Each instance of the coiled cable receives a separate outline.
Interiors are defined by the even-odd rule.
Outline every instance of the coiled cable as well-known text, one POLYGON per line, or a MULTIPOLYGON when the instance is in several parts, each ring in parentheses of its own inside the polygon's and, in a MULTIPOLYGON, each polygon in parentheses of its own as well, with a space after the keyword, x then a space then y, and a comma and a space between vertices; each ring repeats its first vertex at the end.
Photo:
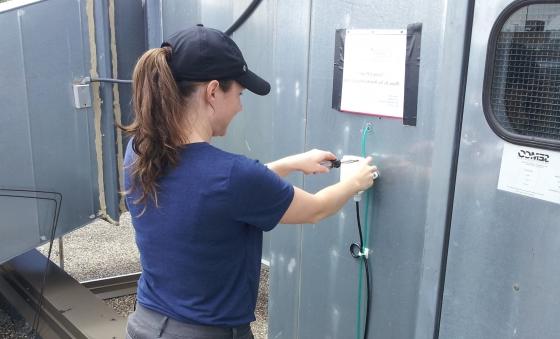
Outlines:
MULTIPOLYGON (((366 304, 365 317, 364 334, 363 338, 366 339, 368 338, 369 321, 371 288, 368 257, 368 253, 365 253, 367 250, 364 245, 360 216, 359 201, 355 202, 357 220, 360 242, 359 244, 353 243, 350 248, 351 255, 355 258, 360 258, 364 264, 365 271, 366 277, 366 304)), ((359 330, 359 322, 358 324, 357 333, 357 337, 359 338, 360 331, 359 330)), ((361 310, 361 301, 359 303, 359 307, 361 310)), ((360 311, 357 315, 360 316, 360 311)), ((361 276, 360 279, 361 282, 361 276)), ((360 286, 361 289, 361 283, 360 286)))

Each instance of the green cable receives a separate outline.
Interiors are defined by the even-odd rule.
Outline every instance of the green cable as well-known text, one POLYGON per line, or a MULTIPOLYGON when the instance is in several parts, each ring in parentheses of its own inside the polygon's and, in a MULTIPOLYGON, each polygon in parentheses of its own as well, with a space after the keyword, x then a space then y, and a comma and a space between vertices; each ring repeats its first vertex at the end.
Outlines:
MULTIPOLYGON (((366 193, 366 202, 365 217, 364 215, 365 221, 365 231, 364 248, 368 248, 369 230, 369 210, 371 198, 371 189, 368 189, 366 193)), ((372 132, 372 128, 371 124, 367 124, 367 125, 362 134, 362 146, 361 151, 362 157, 366 158, 366 138, 368 134, 372 132)))
MULTIPOLYGON (((356 339, 361 339, 361 313, 362 305, 361 307, 362 295, 363 266, 364 265, 360 265, 359 273, 358 292, 357 312, 356 329, 356 339)), ((363 242, 363 247, 361 248, 361 252, 364 253, 364 249, 367 248, 367 241, 369 237, 369 208, 371 197, 370 190, 366 191, 366 196, 365 223, 365 238, 363 242)), ((372 132, 372 126, 368 123, 362 132, 361 143, 361 156, 365 158, 366 156, 366 143, 367 135, 372 132)))

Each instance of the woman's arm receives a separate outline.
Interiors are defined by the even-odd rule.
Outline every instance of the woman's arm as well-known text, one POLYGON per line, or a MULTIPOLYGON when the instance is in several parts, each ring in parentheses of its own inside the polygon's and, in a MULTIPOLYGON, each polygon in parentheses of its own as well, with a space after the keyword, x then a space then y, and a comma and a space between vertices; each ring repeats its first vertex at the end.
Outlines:
POLYGON ((280 220, 280 223, 287 224, 315 223, 337 212, 354 194, 367 189, 373 185, 374 181, 374 174, 378 167, 369 165, 372 159, 369 157, 363 161, 359 170, 355 172, 353 176, 343 181, 325 188, 315 194, 309 193, 294 186, 294 197, 288 209, 280 220))
POLYGON ((329 160, 335 160, 336 156, 330 152, 314 149, 307 152, 286 157, 266 164, 268 168, 277 174, 282 177, 286 176, 294 171, 301 171, 305 174, 318 173, 325 173, 329 171, 327 167, 320 165, 321 162, 329 160))
POLYGON ((284 177, 296 170, 295 165, 292 160, 292 156, 289 156, 266 164, 267 167, 281 177, 284 177))

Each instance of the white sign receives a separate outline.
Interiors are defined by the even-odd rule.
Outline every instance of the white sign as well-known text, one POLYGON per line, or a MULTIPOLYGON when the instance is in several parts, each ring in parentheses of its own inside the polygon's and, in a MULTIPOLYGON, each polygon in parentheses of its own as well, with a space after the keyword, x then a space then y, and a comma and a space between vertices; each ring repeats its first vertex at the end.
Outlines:
POLYGON ((498 189, 526 196, 560 204, 560 153, 546 150, 514 145, 506 143, 504 146, 499 179, 498 184, 498 189))
POLYGON ((404 107, 404 92, 407 30, 346 30, 344 53, 344 64, 341 99, 341 111, 369 114, 373 115, 393 117, 402 119, 404 107))

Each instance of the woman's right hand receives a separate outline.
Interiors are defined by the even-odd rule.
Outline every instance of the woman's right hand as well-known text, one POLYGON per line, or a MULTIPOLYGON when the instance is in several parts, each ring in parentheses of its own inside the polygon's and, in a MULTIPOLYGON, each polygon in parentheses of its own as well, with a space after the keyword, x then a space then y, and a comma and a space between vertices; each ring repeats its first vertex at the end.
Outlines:
POLYGON ((355 170, 342 181, 327 187, 314 194, 309 193, 294 186, 294 197, 288 209, 279 222, 287 224, 316 223, 325 218, 337 212, 353 195, 365 190, 372 186, 374 181, 374 176, 377 171, 377 167, 370 164, 373 158, 367 157, 357 164, 353 163, 355 170))
POLYGON ((359 168, 347 179, 352 181, 356 188, 356 193, 363 191, 373 186, 376 176, 378 169, 376 165, 370 165, 372 158, 370 155, 363 160, 360 160, 360 164, 358 166, 359 168))

